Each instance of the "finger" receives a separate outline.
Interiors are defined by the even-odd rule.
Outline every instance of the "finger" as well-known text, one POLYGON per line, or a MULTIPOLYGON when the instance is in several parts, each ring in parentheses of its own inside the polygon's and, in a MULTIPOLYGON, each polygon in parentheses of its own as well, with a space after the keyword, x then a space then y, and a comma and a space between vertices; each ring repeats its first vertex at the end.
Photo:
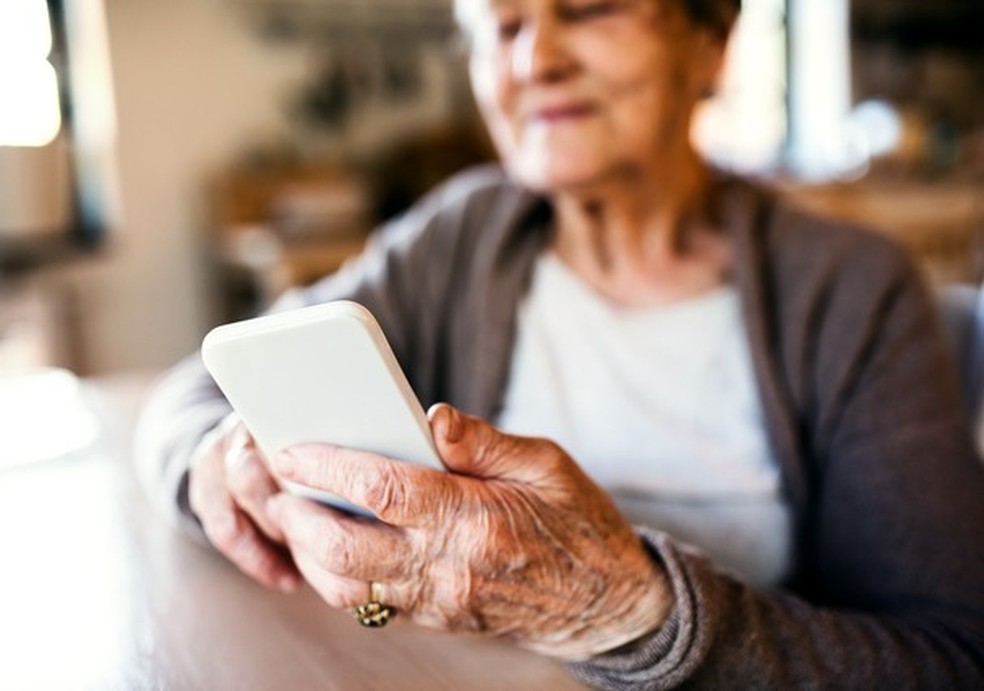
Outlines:
POLYGON ((224 469, 221 462, 224 445, 225 434, 231 429, 231 416, 227 416, 211 431, 207 433, 195 449, 189 463, 189 501, 193 513, 201 519, 200 512, 214 493, 217 486, 224 483, 224 469))
POLYGON ((199 502, 198 514, 207 537, 212 544, 241 570, 268 587, 289 591, 295 589, 299 583, 297 571, 287 554, 264 537, 244 512, 240 511, 224 488, 215 487, 205 493, 208 497, 199 502))
POLYGON ((220 455, 221 449, 217 445, 206 449, 194 461, 190 477, 189 497, 194 513, 198 517, 209 540, 219 551, 243 571, 269 587, 290 590, 296 588, 299 582, 298 574, 288 556, 263 537, 245 514, 237 508, 225 484, 223 464, 220 455))
POLYGON ((189 502, 193 513, 204 523, 204 515, 214 511, 213 504, 224 502, 223 496, 228 493, 225 487, 224 468, 221 460, 222 448, 220 435, 212 434, 204 440, 191 460, 189 474, 189 502))
POLYGON ((385 522, 397 526, 414 527, 431 523, 436 515, 451 515, 461 500, 460 478, 416 464, 391 459, 375 454, 322 444, 304 444, 294 446, 278 454, 274 461, 275 472, 284 479, 336 494, 367 510, 385 522))
POLYGON ((369 582, 339 576, 323 569, 311 555, 302 552, 295 555, 295 560, 301 573, 310 585, 329 606, 340 609, 351 609, 370 602, 371 596, 369 582))
POLYGON ((446 466, 456 473, 489 479, 498 478, 529 484, 540 484, 555 477, 569 459, 560 447, 545 439, 517 436, 504 433, 478 418, 464 414, 446 403, 432 405, 427 414, 438 452, 446 466))
POLYGON ((297 588, 300 582, 298 572, 289 555, 284 548, 269 541, 258 529, 244 512, 233 509, 231 522, 224 520, 217 525, 204 524, 207 535, 216 548, 246 574, 268 587, 289 592, 297 588))
POLYGON ((262 532, 273 541, 283 543, 284 537, 276 523, 267 515, 266 504, 268 499, 278 493, 280 489, 269 473, 261 458, 259 452, 253 445, 247 434, 246 440, 241 440, 225 454, 224 461, 227 486, 235 501, 252 519, 262 532))
POLYGON ((364 581, 396 581, 408 577, 414 563, 412 546, 409 537, 403 530, 384 523, 350 516, 301 498, 282 493, 269 502, 269 513, 276 519, 284 533, 293 555, 305 554, 322 568, 336 575, 364 581))

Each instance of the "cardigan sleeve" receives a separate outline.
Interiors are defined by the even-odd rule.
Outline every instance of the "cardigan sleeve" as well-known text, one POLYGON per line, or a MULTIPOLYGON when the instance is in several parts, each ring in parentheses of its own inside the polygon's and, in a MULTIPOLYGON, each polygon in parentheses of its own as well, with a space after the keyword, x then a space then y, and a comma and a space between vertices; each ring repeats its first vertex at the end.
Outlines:
POLYGON ((198 355, 190 355, 159 378, 142 408, 135 432, 134 457, 138 477, 147 497, 170 522, 199 541, 207 541, 203 530, 191 510, 188 497, 188 470, 192 455, 200 441, 232 410, 206 371, 198 355))
POLYGON ((878 251, 874 262, 865 257, 847 279, 826 284, 810 313, 817 331, 810 352, 799 360, 807 383, 800 414, 803 441, 811 458, 807 470, 810 488, 801 531, 804 583, 793 592, 754 589, 658 532, 641 535, 668 575, 678 604, 662 629, 629 646, 571 666, 572 674, 595 687, 617 689, 685 686, 735 688, 984 688, 984 470, 974 451, 941 341, 933 307, 912 266, 898 253, 878 251))

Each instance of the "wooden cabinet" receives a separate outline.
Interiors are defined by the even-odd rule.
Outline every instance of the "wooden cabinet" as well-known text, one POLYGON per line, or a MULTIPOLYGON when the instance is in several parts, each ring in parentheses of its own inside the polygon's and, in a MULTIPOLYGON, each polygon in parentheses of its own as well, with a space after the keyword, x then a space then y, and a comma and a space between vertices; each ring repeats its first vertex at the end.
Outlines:
POLYGON ((913 253, 935 282, 978 282, 982 276, 982 250, 984 246, 984 180, 928 183, 907 181, 862 182, 844 185, 802 186, 786 187, 785 191, 807 208, 874 228, 896 238, 913 253))
POLYGON ((358 174, 341 168, 319 167, 286 167, 235 171, 216 180, 211 193, 217 259, 221 270, 222 319, 240 318, 261 309, 289 287, 307 285, 338 269, 344 261, 360 251, 374 222, 371 186, 358 174))

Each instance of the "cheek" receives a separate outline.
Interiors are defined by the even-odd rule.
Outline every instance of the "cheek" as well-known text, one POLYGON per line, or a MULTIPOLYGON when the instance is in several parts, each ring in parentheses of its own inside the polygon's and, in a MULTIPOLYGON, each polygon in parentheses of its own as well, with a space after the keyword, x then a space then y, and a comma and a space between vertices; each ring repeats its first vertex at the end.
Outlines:
POLYGON ((477 102, 484 110, 491 106, 495 99, 494 95, 496 91, 496 71, 493 62, 490 57, 484 53, 473 53, 469 61, 469 75, 472 89, 477 102))
POLYGON ((609 112, 613 126, 627 138, 626 144, 631 147, 651 145, 685 133, 690 112, 694 103, 692 76, 685 63, 666 54, 651 54, 617 65, 608 64, 605 70, 600 68, 595 72, 604 97, 610 105, 609 112))
POLYGON ((484 56, 473 56, 470 63, 470 79, 474 96, 485 122, 501 156, 505 156, 515 149, 517 133, 512 119, 516 98, 515 90, 510 82, 508 72, 502 68, 502 58, 490 55, 484 56))
POLYGON ((687 111, 686 100, 681 92, 669 84, 648 82, 639 84, 625 90, 621 97, 613 100, 612 116, 618 130, 626 134, 632 139, 640 138, 645 139, 660 138, 678 133, 686 117, 687 111))
POLYGON ((640 98, 652 98, 671 91, 675 80, 672 73, 676 71, 664 52, 649 50, 616 52, 609 45, 607 59, 602 51, 593 52, 595 62, 589 72, 603 92, 603 96, 613 100, 615 104, 625 100, 629 101, 640 98))
POLYGON ((515 100, 515 87, 512 82, 508 54, 500 51, 488 50, 473 55, 469 63, 469 74, 473 91, 479 104, 486 112, 509 115, 515 100))

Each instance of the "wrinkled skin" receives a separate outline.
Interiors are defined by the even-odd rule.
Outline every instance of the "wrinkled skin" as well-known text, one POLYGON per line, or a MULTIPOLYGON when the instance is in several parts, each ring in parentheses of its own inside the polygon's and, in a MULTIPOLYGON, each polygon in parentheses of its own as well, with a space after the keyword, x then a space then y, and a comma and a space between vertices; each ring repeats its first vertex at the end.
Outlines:
POLYGON ((237 415, 232 413, 200 443, 191 461, 190 468, 189 498, 192 510, 199 520, 210 542, 242 571, 269 587, 289 591, 296 589, 300 583, 300 575, 285 548, 283 532, 267 515, 266 502, 281 490, 268 471, 261 453, 237 415))
MULTIPOLYGON (((211 502, 212 512, 199 514, 209 536, 242 570, 268 585, 277 586, 292 564, 278 546, 286 542, 299 571, 328 604, 345 609, 368 601, 370 580, 383 583, 382 600, 416 623, 450 631, 481 632, 561 659, 576 660, 619 646, 659 627, 672 604, 665 580, 631 528, 609 499, 558 446, 548 441, 507 435, 442 403, 429 412, 438 453, 450 472, 446 473, 361 452, 324 445, 295 446, 272 460, 276 476, 337 494, 377 515, 381 522, 352 516, 276 490, 272 477, 241 482, 254 493, 240 505, 235 498, 245 496, 227 488, 231 503, 211 502), (238 526, 234 537, 215 526, 238 526)), ((226 468, 244 464, 243 456, 260 460, 238 427, 232 425, 207 459, 226 468)), ((204 503, 204 489, 194 494, 204 503)))
MULTIPOLYGON (((191 503, 212 543, 244 571, 269 586, 292 590, 303 576, 331 606, 347 608, 369 601, 369 581, 383 583, 382 600, 420 624, 451 630, 483 632, 559 658, 574 660, 617 647, 659 627, 673 603, 664 575, 609 499, 560 448, 548 441, 510 436, 441 404, 429 414, 438 452, 450 472, 445 473, 323 444, 297 447, 269 462, 261 457, 245 430, 232 417, 199 448, 191 474, 191 503), (275 476, 338 494, 382 518, 381 522, 354 517, 279 491, 275 476)), ((725 37, 691 21, 678 3, 643 0, 463 0, 455 5, 471 42, 470 71, 476 99, 506 169, 522 184, 549 193, 557 210, 554 252, 590 285, 616 304, 639 306, 667 304, 721 285, 731 265, 726 239, 692 220, 701 218, 707 177, 687 138, 692 108, 714 82, 724 56, 725 37)))

